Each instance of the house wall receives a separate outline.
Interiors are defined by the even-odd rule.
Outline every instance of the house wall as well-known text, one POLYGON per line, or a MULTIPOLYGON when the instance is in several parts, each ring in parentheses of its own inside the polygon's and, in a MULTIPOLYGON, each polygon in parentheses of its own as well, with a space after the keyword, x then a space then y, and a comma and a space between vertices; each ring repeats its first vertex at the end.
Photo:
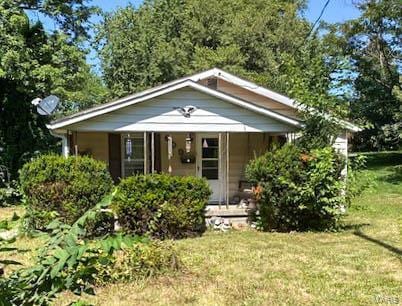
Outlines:
POLYGON ((82 154, 88 153, 92 157, 98 160, 104 161, 108 164, 109 160, 108 139, 108 134, 101 132, 77 132, 74 136, 76 145, 77 144, 79 153, 82 154))
MULTIPOLYGON (((268 133, 230 133, 229 138, 229 197, 232 198, 235 194, 239 192, 239 182, 245 179, 245 169, 249 160, 264 153, 268 148, 270 138, 268 133)), ((197 175, 196 163, 192 164, 184 164, 180 162, 179 149, 185 149, 185 133, 161 133, 161 167, 163 172, 168 172, 169 163, 167 155, 167 142, 164 138, 170 134, 177 146, 173 149, 173 156, 170 162, 173 175, 197 175)), ((226 187, 226 141, 226 134, 222 132, 221 162, 222 180, 222 190, 224 191, 226 187)), ((196 143, 195 139, 196 135, 194 135, 194 140, 192 146, 192 152, 196 151, 196 143)))
MULTIPOLYGON (((270 137, 268 133, 230 133, 229 138, 229 195, 230 199, 239 192, 239 182, 245 179, 245 169, 249 160, 264 153, 267 149, 270 141, 270 137)), ((167 155, 167 142, 164 138, 169 134, 173 136, 173 140, 176 145, 173 151, 173 156, 171 160, 172 174, 180 176, 197 175, 196 163, 190 164, 184 164, 180 162, 179 149, 185 149, 185 141, 186 133, 161 133, 160 142, 160 146, 161 168, 162 172, 168 173, 169 162, 167 155)), ((88 154, 98 160, 102 160, 108 164, 109 160, 108 133, 96 132, 77 132, 74 137, 80 154, 88 154)), ((222 181, 221 180, 223 192, 226 187, 226 154, 227 150, 226 145, 226 133, 222 133, 221 161, 222 181)), ((196 151, 196 134, 194 134, 194 139, 192 145, 192 152, 196 151)))
MULTIPOLYGON (((185 164, 181 163, 179 153, 178 154, 179 149, 185 150, 185 143, 186 133, 161 133, 160 141, 161 141, 160 147, 161 149, 161 166, 162 172, 168 173, 169 164, 168 155, 168 147, 167 142, 164 138, 168 135, 171 135, 176 146, 173 150, 173 156, 170 162, 172 170, 172 175, 185 176, 190 176, 188 175, 195 176, 196 174, 196 163, 190 164, 185 164)), ((196 143, 194 138, 191 150, 194 154, 196 147, 196 143)))
POLYGON ((248 162, 255 157, 262 155, 268 148, 269 142, 269 135, 266 133, 233 133, 229 135, 229 197, 232 198, 235 194, 239 192, 239 183, 241 180, 245 180, 245 169, 248 162))
MULTIPOLYGON (((264 107, 284 115, 293 118, 298 119, 297 113, 295 109, 281 103, 275 101, 266 97, 255 93, 251 91, 228 82, 221 79, 217 79, 217 87, 216 89, 223 92, 242 99, 264 107)), ((207 85, 207 79, 198 81, 200 84, 207 85)))

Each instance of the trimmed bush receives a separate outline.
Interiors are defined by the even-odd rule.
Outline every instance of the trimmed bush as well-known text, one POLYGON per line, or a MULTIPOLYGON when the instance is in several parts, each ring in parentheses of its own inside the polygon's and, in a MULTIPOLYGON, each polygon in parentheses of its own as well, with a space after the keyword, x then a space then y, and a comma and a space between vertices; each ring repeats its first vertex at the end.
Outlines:
POLYGON ((126 178, 121 181, 117 188, 117 192, 113 200, 112 209, 117 215, 120 224, 126 232, 141 235, 146 234, 160 239, 169 238, 179 238, 191 236, 202 233, 205 229, 205 225, 204 210, 211 193, 209 186, 206 180, 195 177, 181 177, 164 174, 151 174, 149 175, 139 175, 126 178))
POLYGON ((41 156, 24 165, 20 172, 20 182, 22 191, 27 203, 28 223, 37 229, 44 229, 51 219, 58 217, 65 223, 71 224, 90 208, 94 206, 111 191, 113 184, 112 180, 105 163, 93 159, 88 157, 70 157, 66 158, 53 154, 41 156))
POLYGON ((345 184, 341 173, 344 166, 344 159, 331 148, 326 148, 313 150, 307 154, 302 152, 298 147, 291 145, 286 145, 281 148, 277 148, 250 162, 246 170, 246 174, 249 180, 257 186, 256 195, 260 210, 260 225, 263 230, 276 230, 280 231, 301 230, 322 230, 333 229, 342 214, 346 204, 344 188, 345 184))

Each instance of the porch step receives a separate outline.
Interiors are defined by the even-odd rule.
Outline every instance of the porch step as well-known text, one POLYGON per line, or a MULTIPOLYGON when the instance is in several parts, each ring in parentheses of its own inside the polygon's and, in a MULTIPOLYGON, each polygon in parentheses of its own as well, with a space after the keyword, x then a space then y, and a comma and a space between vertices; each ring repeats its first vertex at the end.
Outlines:
POLYGON ((248 215, 248 211, 244 208, 231 207, 227 208, 221 207, 220 209, 218 208, 210 208, 208 206, 205 215, 207 217, 226 217, 231 216, 242 217, 240 216, 247 217, 248 215))

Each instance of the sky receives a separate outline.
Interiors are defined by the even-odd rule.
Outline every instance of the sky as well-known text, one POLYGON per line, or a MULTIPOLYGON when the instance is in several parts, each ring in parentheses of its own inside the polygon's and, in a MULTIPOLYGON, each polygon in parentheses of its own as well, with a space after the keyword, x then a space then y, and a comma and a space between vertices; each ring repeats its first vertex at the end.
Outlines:
MULTIPOLYGON (((358 0, 330 0, 330 1, 323 14, 320 20, 332 23, 341 22, 358 17, 360 12, 354 7, 353 2, 358 0)), ((111 12, 116 10, 120 7, 124 7, 131 3, 133 6, 138 7, 144 0, 93 0, 89 3, 100 7, 104 12, 111 12)), ((313 23, 317 20, 327 0, 308 0, 307 9, 305 13, 306 18, 313 23)), ((99 61, 93 49, 87 56, 87 61, 94 66, 94 71, 99 72, 99 61)), ((41 19, 47 29, 51 30, 55 29, 55 25, 53 21, 42 16, 32 15, 29 17, 34 20, 41 19)), ((95 23, 101 19, 98 17, 93 20, 95 23)))

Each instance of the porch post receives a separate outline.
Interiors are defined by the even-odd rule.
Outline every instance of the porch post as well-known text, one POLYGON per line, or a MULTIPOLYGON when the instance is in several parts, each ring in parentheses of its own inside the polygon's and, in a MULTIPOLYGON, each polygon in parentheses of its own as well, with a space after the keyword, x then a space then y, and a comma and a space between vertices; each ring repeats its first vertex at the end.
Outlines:
POLYGON ((155 136, 153 131, 151 134, 151 173, 154 173, 155 171, 155 136))
POLYGON ((62 144, 62 154, 64 157, 68 157, 69 156, 69 152, 70 150, 68 141, 67 136, 63 134, 62 136, 61 134, 62 144))
MULTIPOLYGON (((223 167, 222 165, 223 155, 222 138, 222 133, 218 133, 218 139, 219 155, 218 153, 219 159, 219 166, 218 164, 219 169, 218 170, 221 176, 223 175, 222 172, 223 167)), ((222 198, 223 180, 224 179, 222 179, 219 185, 219 200, 218 205, 219 203, 219 209, 221 208, 222 198)))
POLYGON ((144 174, 147 174, 147 134, 148 133, 144 132, 144 137, 143 135, 144 141, 144 174))
POLYGON ((230 165, 229 158, 229 132, 226 132, 226 156, 227 154, 226 159, 226 205, 228 209, 229 207, 229 163, 230 165))

